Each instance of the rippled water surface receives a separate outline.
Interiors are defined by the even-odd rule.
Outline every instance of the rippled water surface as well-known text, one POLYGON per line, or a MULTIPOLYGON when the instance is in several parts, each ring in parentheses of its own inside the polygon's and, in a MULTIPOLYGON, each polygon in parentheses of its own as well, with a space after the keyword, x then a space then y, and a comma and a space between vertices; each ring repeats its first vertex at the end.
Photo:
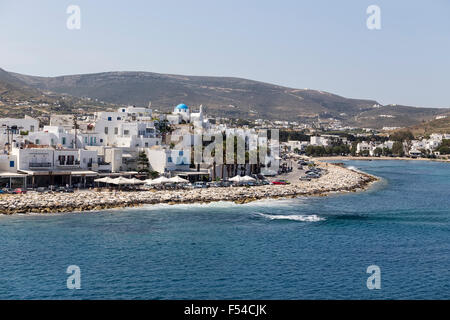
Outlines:
POLYGON ((0 216, 0 299, 24 298, 31 299, 59 299, 64 298, 87 299, 248 299, 450 299, 450 164, 415 161, 350 161, 346 164, 382 177, 383 181, 367 192, 316 198, 256 202, 244 205, 223 202, 205 205, 163 205, 77 214, 0 216), (77 264, 81 269, 81 290, 67 290, 66 285, 66 267, 77 264), (381 290, 367 290, 367 267, 374 264, 381 268, 381 290))

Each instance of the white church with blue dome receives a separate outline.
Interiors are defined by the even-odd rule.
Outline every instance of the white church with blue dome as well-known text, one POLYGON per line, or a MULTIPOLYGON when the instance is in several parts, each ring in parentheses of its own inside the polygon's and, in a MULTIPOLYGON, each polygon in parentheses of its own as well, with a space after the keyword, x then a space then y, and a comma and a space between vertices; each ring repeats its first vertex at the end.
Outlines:
POLYGON ((203 114, 203 108, 202 104, 199 108, 199 112, 197 113, 191 113, 189 108, 186 104, 182 103, 176 106, 171 114, 167 116, 167 120, 168 120, 170 124, 175 124, 188 123, 199 124, 203 126, 204 119, 203 114))

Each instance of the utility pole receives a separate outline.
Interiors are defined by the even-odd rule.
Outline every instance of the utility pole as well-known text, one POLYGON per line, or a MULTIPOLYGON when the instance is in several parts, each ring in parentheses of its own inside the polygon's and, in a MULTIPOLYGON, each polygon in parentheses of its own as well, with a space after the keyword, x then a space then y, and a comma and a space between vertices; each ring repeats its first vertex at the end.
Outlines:
POLYGON ((11 126, 7 125, 3 125, 3 128, 4 126, 7 133, 7 137, 8 151, 11 152, 12 147, 11 147, 13 140, 13 134, 18 130, 23 128, 16 125, 11 126), (11 139, 10 137, 11 134, 11 139))
POLYGON ((74 139, 74 143, 73 145, 74 149, 77 149, 77 130, 78 128, 77 117, 75 114, 73 117, 73 127, 75 131, 74 139))

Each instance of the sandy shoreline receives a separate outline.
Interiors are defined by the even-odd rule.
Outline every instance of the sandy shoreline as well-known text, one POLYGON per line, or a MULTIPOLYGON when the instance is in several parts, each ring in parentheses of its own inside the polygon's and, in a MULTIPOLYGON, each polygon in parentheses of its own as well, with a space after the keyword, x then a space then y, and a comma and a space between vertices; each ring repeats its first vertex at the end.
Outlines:
POLYGON ((319 163, 324 168, 328 169, 328 173, 320 178, 312 181, 301 181, 288 185, 270 185, 247 187, 212 188, 204 189, 148 191, 96 191, 92 190, 69 193, 40 194, 31 192, 23 195, 5 195, 0 198, 0 213, 4 214, 27 213, 56 213, 90 211, 95 211, 114 208, 133 207, 151 204, 169 204, 204 203, 222 201, 232 201, 236 203, 246 203, 257 200, 265 199, 292 198, 302 196, 321 196, 337 192, 353 192, 366 189, 372 182, 380 180, 376 177, 362 172, 358 172, 331 164, 319 163))

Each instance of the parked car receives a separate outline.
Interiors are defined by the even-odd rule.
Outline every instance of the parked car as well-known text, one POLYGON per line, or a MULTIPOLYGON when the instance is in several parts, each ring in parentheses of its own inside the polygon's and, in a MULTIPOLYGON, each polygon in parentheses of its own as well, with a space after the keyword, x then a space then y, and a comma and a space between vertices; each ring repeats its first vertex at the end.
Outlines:
POLYGON ((311 181, 311 177, 303 176, 299 178, 299 180, 304 181, 311 181))
POLYGON ((277 185, 285 185, 289 184, 289 182, 285 180, 276 180, 272 182, 272 184, 277 185))
POLYGON ((17 189, 14 189, 13 193, 16 194, 25 194, 28 192, 24 189, 20 188, 15 188, 17 189))
POLYGON ((58 187, 53 191, 58 192, 62 193, 65 192, 65 187, 58 187))
POLYGON ((208 185, 206 183, 202 182, 195 182, 194 184, 194 188, 208 188, 208 185))
POLYGON ((320 178, 321 176, 321 174, 312 172, 310 174, 309 172, 306 176, 310 178, 320 178))
POLYGON ((223 186, 222 182, 214 181, 212 182, 208 182, 207 185, 209 187, 221 187, 223 186))

